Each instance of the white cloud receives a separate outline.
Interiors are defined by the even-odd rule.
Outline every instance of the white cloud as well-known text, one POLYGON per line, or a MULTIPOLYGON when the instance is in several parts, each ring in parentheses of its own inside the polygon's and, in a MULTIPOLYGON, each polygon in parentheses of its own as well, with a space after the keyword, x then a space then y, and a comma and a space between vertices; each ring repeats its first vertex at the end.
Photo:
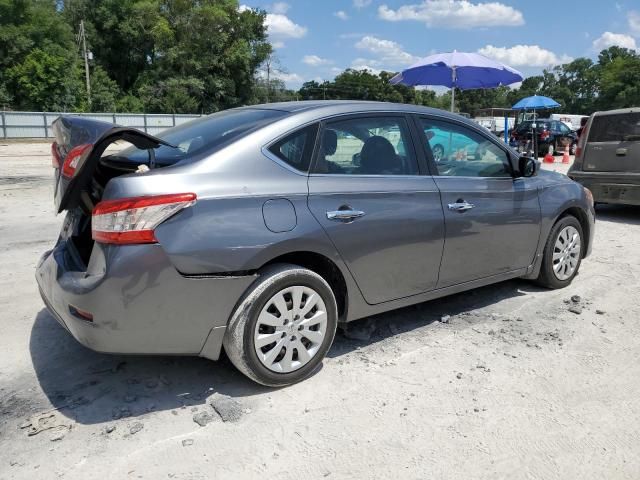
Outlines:
MULTIPOLYGON (((363 36, 355 45, 355 47, 373 54, 378 58, 374 61, 380 65, 385 67, 406 66, 416 62, 419 58, 404 51, 401 45, 390 40, 382 39, 372 36, 363 36)), ((373 61, 369 60, 370 64, 373 61)))
POLYGON ((304 82, 303 78, 299 75, 295 73, 275 72, 273 76, 283 81, 287 84, 300 84, 304 82))
POLYGON ((269 35, 273 37, 288 38, 301 38, 305 36, 307 32, 307 28, 299 25, 295 23, 285 15, 276 13, 267 13, 265 22, 269 35))
POLYGON ((420 3, 400 6, 396 11, 385 5, 381 5, 378 10, 379 18, 389 21, 407 21, 411 20, 424 22, 428 27, 445 28, 460 28, 464 29, 477 28, 485 28, 497 26, 517 26, 525 24, 522 12, 510 6, 498 2, 476 3, 466 0, 425 0, 420 3))
POLYGON ((628 24, 632 34, 636 36, 640 36, 640 11, 629 11, 627 15, 628 24))
POLYGON ((332 63, 332 61, 328 59, 322 58, 316 55, 305 55, 302 60, 302 62, 308 65, 316 67, 316 66, 327 65, 332 63))
POLYGON ((368 6, 372 3, 372 0, 353 0, 353 5, 354 7, 359 9, 364 8, 368 6))
POLYGON ((369 60, 361 58, 356 58, 351 64, 350 68, 357 70, 368 70, 377 75, 382 70, 377 66, 377 62, 373 60, 369 60))
POLYGON ((285 45, 283 41, 271 41, 271 44, 274 49, 279 49, 284 48, 285 45))
POLYGON ((636 42, 634 38, 629 35, 609 32, 605 32, 598 38, 593 42, 593 48, 598 52, 604 49, 608 48, 612 46, 617 46, 630 49, 636 50, 637 48, 636 42))
POLYGON ((566 55, 558 55, 551 51, 543 48, 537 45, 516 45, 510 48, 504 47, 498 47, 491 45, 487 45, 478 50, 479 53, 504 63, 510 66, 546 67, 547 66, 556 65, 571 62, 572 58, 566 55))
POLYGON ((348 20, 349 18, 348 14, 344 11, 342 10, 340 10, 333 13, 334 16, 344 21, 348 20))
POLYGON ((277 2, 272 5, 270 11, 276 14, 284 14, 289 10, 290 6, 290 5, 285 2, 277 2))
POLYGON ((246 5, 243 4, 239 5, 238 10, 240 13, 244 12, 248 10, 252 10, 250 9, 252 8, 246 5))

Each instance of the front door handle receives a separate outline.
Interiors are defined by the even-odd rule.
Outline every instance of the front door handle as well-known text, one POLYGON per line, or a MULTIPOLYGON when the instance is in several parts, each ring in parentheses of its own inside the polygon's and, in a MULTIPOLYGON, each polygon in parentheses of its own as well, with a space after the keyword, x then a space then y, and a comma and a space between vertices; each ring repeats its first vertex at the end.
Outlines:
POLYGON ((349 209, 339 209, 341 210, 329 211, 326 212, 327 219, 335 221, 351 221, 361 217, 365 216, 365 212, 357 210, 349 209))
POLYGON ((625 156, 627 153, 627 148, 617 148, 616 151, 616 155, 619 156, 625 156))
POLYGON ((469 202, 459 200, 458 202, 448 204, 449 211, 450 210, 460 212, 460 213, 465 212, 473 208, 474 208, 475 205, 468 203, 469 202))

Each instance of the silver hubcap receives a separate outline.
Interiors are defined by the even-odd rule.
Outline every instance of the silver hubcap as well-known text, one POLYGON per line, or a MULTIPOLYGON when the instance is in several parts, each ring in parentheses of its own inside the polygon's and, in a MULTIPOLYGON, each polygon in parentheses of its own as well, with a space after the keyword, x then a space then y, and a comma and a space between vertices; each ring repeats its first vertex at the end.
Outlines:
POLYGON ((284 289, 275 294, 264 306, 257 320, 254 335, 254 347, 257 355, 262 364, 271 371, 282 373, 292 372, 304 366, 313 358, 320 348, 325 337, 327 329, 327 316, 325 304, 319 294, 314 290, 305 286, 293 286, 284 289))
POLYGON ((553 255, 553 270, 556 277, 560 280, 566 280, 572 276, 575 272, 577 267, 581 250, 581 242, 580 235, 576 228, 572 226, 568 226, 561 230, 554 246, 553 255))

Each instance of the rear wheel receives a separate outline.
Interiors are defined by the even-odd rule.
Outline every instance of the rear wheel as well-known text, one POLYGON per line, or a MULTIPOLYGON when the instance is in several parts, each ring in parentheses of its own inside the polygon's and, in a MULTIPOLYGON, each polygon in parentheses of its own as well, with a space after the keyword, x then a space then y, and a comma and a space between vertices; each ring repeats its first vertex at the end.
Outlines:
POLYGON ((315 272, 293 265, 282 264, 266 268, 255 283, 245 295, 232 316, 224 338, 224 348, 232 363, 243 373, 256 382, 269 386, 282 386, 299 382, 312 374, 325 356, 333 341, 337 324, 337 306, 334 294, 325 280, 315 272))
POLYGON ((556 289, 569 285, 577 274, 581 263, 584 245, 582 228, 579 222, 575 217, 568 215, 560 219, 553 227, 547 240, 544 250, 540 273, 536 282, 544 287, 556 289))

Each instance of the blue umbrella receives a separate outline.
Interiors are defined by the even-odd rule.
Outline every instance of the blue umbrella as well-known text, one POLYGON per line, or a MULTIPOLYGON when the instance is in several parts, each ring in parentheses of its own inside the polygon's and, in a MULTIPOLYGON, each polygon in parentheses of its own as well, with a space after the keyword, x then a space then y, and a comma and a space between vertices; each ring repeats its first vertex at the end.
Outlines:
POLYGON ((467 53, 454 51, 454 52, 431 55, 419 61, 393 77, 390 81, 393 84, 401 84, 409 86, 422 85, 437 85, 452 88, 451 110, 453 111, 455 98, 455 88, 466 89, 493 88, 522 81, 523 77, 520 72, 508 66, 477 53, 467 53))
POLYGON ((535 95, 528 97, 524 98, 517 102, 512 108, 518 110, 525 110, 529 109, 533 110, 538 109, 559 107, 561 105, 549 97, 535 95))

